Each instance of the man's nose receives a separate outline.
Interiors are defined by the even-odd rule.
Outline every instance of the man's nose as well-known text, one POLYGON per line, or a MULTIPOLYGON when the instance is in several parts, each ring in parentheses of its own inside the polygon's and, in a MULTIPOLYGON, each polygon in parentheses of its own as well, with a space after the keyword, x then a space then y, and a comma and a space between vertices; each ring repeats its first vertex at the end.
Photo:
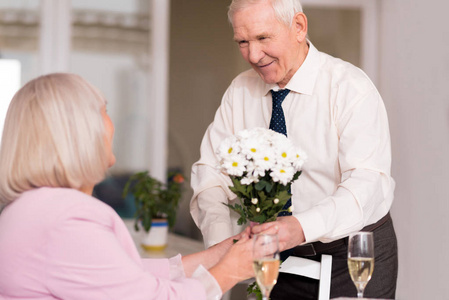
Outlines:
POLYGON ((249 59, 250 63, 255 64, 257 64, 264 56, 265 55, 260 46, 257 42, 255 43, 250 43, 249 46, 249 59))

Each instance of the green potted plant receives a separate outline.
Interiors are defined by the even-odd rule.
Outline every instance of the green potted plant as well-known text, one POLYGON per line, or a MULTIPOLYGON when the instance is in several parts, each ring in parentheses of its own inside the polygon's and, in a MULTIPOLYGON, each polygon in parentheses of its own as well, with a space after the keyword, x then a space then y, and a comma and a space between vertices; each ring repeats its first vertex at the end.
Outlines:
POLYGON ((160 250, 166 247, 167 241, 168 229, 173 227, 175 223, 178 206, 182 193, 182 185, 184 178, 182 174, 178 172, 173 172, 169 173, 167 183, 163 183, 149 175, 149 171, 145 171, 134 174, 130 177, 125 186, 123 192, 123 198, 130 194, 133 196, 136 209, 134 227, 137 232, 141 227, 146 234, 142 241, 142 246, 148 250, 160 250))

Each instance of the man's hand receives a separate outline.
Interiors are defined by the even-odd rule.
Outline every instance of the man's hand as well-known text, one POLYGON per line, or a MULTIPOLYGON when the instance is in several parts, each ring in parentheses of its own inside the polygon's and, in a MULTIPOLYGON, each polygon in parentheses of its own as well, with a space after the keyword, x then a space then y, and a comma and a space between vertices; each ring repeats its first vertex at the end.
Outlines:
POLYGON ((300 222, 295 217, 291 216, 286 216, 284 217, 280 217, 275 221, 262 224, 252 227, 252 233, 255 234, 263 233, 268 234, 278 234, 280 251, 283 251, 294 247, 304 242, 305 240, 304 234, 300 222))

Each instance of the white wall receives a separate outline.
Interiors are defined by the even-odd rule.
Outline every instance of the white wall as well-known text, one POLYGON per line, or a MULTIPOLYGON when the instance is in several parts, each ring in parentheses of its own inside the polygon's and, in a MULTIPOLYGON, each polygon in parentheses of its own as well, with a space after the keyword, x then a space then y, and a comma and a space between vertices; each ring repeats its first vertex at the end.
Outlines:
POLYGON ((449 28, 447 21, 448 2, 444 0, 381 0, 380 59, 381 57, 380 88, 389 114, 393 152, 393 175, 397 182, 396 196, 392 211, 399 242, 399 276, 397 298, 401 300, 428 299, 449 299, 449 274, 447 270, 449 263, 449 188, 449 28))
POLYGON ((101 90, 108 102, 107 109, 115 126, 114 145, 114 152, 117 158, 116 164, 111 168, 111 172, 116 174, 140 171, 147 169, 150 164, 149 158, 150 144, 148 131, 150 127, 148 115, 149 107, 148 95, 149 84, 146 70, 137 66, 135 58, 131 55, 117 54, 73 52, 71 55, 70 72, 76 73, 101 90))
POLYGON ((3 131, 4 123, 9 105, 12 98, 20 86, 20 80, 21 68, 19 60, 5 59, 0 59, 0 146, 3 131))

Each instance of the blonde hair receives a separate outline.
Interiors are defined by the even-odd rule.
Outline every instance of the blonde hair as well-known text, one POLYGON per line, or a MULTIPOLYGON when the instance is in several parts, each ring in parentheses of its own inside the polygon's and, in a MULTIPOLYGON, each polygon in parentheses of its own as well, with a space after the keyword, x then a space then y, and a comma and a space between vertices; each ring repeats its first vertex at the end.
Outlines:
POLYGON ((29 82, 16 93, 11 102, 6 116, 0 151, 0 204, 6 204, 17 198, 21 193, 34 188, 46 186, 51 187, 62 187, 79 189, 99 182, 104 178, 108 165, 104 144, 105 130, 101 110, 105 106, 106 101, 99 91, 79 76, 73 74, 57 73, 39 77, 29 82))
POLYGON ((291 27, 294 16, 299 12, 303 12, 302 6, 299 0, 232 0, 228 10, 228 19, 231 24, 233 24, 233 18, 234 14, 238 11, 246 8, 252 5, 262 3, 269 2, 274 9, 275 15, 279 22, 284 24, 289 27, 291 27))

